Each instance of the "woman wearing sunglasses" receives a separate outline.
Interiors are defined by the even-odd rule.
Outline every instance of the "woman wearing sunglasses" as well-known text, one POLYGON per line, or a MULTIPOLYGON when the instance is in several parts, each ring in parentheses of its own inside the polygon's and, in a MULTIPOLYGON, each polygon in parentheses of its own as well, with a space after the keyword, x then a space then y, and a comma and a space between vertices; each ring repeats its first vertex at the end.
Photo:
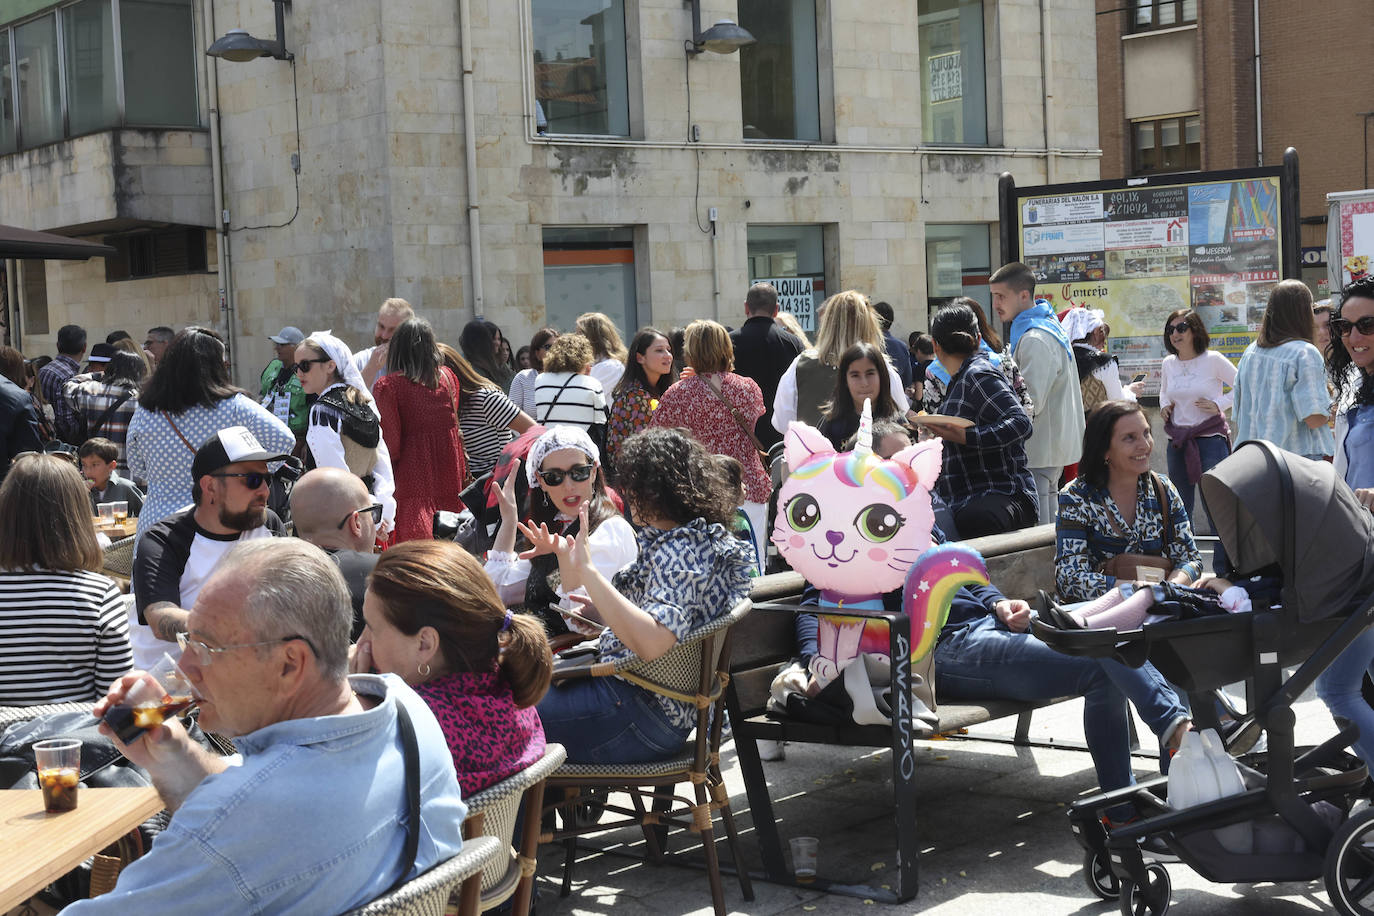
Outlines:
POLYGON ((316 331, 296 346, 294 370, 306 394, 316 398, 311 406, 307 425, 305 467, 306 471, 319 467, 338 467, 358 476, 382 505, 382 520, 377 530, 384 538, 394 527, 396 515, 395 488, 391 459, 385 439, 381 436, 380 415, 377 405, 369 395, 347 345, 328 331, 316 331))
MULTIPOLYGON (((579 512, 587 507, 588 543, 593 563, 608 579, 638 556, 634 532, 607 494, 598 450, 588 434, 579 427, 553 425, 531 445, 524 468, 530 487, 529 527, 550 534, 576 535, 580 529, 579 512)), ((568 590, 563 590, 558 570, 558 558, 546 544, 517 555, 516 550, 519 516, 516 502, 515 483, 522 466, 518 462, 497 490, 502 519, 485 567, 506 605, 539 617, 550 637, 568 633, 572 625, 585 635, 596 635, 586 627, 558 612, 579 610, 568 590)))
MULTIPOLYGON (((1169 315, 1162 337, 1168 354, 1161 363, 1160 407, 1169 441, 1166 452, 1168 476, 1181 497, 1185 510, 1191 519, 1196 487, 1202 473, 1209 470, 1230 454, 1231 445, 1225 413, 1232 403, 1232 394, 1223 390, 1234 385, 1237 372, 1231 362, 1219 352, 1209 349, 1210 337, 1199 315, 1190 309, 1179 309, 1169 315)), ((1213 570, 1222 577, 1228 573, 1224 550, 1218 542, 1213 553, 1213 570)))

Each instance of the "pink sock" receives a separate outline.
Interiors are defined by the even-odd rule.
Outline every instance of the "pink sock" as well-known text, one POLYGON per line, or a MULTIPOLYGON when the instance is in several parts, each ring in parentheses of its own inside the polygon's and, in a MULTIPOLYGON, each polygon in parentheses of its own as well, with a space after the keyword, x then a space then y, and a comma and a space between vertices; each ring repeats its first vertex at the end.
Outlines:
POLYGON ((1130 597, 1117 602, 1115 606, 1093 615, 1084 615, 1085 626, 1097 628, 1115 628, 1119 630, 1134 629, 1143 623, 1155 601, 1153 591, 1148 587, 1138 587, 1130 597))

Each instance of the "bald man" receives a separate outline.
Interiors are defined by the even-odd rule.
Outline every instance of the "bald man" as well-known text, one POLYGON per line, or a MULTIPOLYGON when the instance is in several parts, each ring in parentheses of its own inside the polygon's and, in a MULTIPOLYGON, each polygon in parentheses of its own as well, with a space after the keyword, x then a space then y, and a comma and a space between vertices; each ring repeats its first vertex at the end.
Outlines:
POLYGON ((300 538, 323 549, 340 568, 349 590, 354 613, 352 640, 356 641, 364 626, 362 608, 367 579, 379 558, 373 551, 376 539, 376 529, 381 513, 381 503, 372 496, 360 478, 343 469, 328 467, 313 469, 295 483, 290 502, 293 523, 300 538))

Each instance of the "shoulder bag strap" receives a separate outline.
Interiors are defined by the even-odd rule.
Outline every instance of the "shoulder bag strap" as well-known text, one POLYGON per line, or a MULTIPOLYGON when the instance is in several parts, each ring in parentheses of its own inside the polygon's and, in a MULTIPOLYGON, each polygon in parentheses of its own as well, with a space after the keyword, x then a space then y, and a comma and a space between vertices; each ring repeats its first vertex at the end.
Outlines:
POLYGON ((186 438, 182 433, 169 413, 165 410, 161 410, 160 412, 170 425, 178 437, 193 455, 198 451, 186 438))
POLYGON ((704 384, 730 411, 733 418, 737 425, 750 439, 757 451, 765 453, 769 450, 764 447, 754 431, 746 422, 736 407, 724 397, 723 393, 715 388, 708 379, 702 378, 704 384))
POLYGON ((414 866, 418 849, 420 822, 420 783, 418 746, 412 721, 403 703, 396 698, 397 719, 402 742, 406 779, 405 785, 407 808, 406 841, 402 856, 403 867, 397 879, 387 893, 394 892, 406 883, 408 875, 414 866))
POLYGON ((1161 478, 1155 472, 1151 471, 1152 483, 1160 509, 1162 522, 1161 531, 1161 553, 1169 548, 1172 535, 1172 525, 1171 508, 1166 491, 1161 478))
POLYGON ((133 393, 131 390, 127 390, 102 413, 93 425, 89 427, 87 438, 92 438, 96 436, 116 410, 124 403, 132 397, 133 393))
POLYGON ((579 376, 576 373, 569 376, 555 394, 543 416, 538 422, 542 424, 547 422, 548 417, 560 401, 562 394, 573 380, 579 376))

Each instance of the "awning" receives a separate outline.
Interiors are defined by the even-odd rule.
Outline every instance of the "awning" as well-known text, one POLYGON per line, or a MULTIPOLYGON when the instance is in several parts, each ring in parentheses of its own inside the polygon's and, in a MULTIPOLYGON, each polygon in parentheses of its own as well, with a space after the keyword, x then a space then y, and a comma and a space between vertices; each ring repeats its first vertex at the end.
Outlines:
POLYGON ((108 256, 117 254, 116 249, 108 245, 12 226, 0 225, 0 258, 86 260, 93 256, 108 256))

